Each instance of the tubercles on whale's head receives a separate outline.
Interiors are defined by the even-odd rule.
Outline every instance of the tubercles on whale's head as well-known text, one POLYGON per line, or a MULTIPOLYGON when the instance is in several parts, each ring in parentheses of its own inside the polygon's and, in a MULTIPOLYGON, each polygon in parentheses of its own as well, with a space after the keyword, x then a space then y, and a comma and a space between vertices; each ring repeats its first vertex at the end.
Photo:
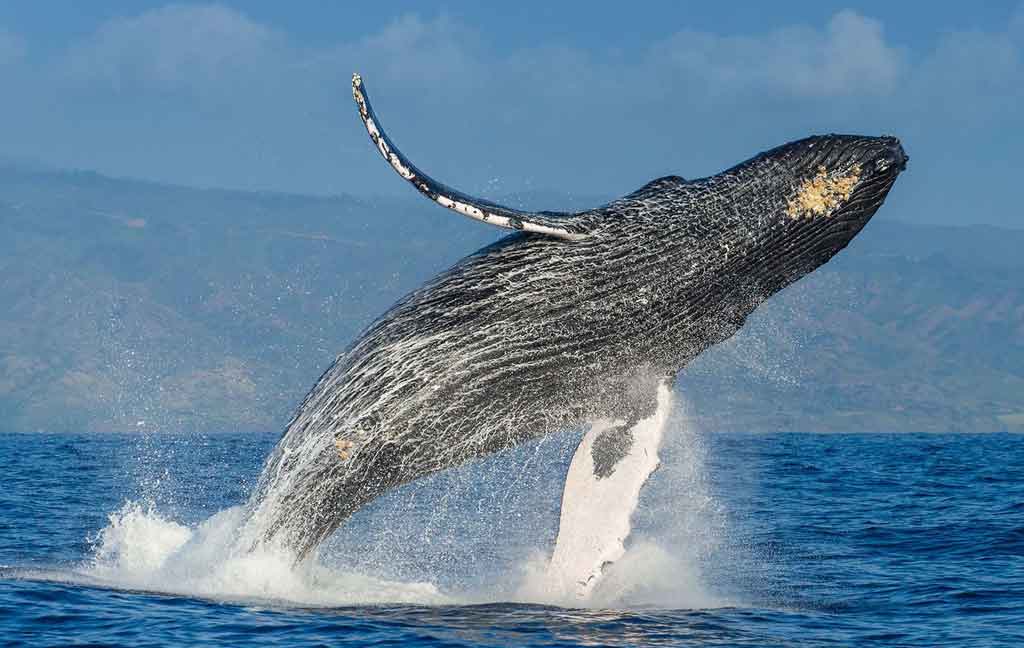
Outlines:
POLYGON ((803 181, 787 203, 786 214, 792 218, 812 218, 816 216, 830 216, 839 206, 848 201, 862 174, 861 165, 856 165, 838 172, 831 172, 822 164, 814 177, 803 181))
POLYGON ((725 195, 730 210, 738 216, 734 226, 724 230, 730 246, 742 245, 748 258, 764 259, 759 271, 747 275, 760 284, 766 294, 773 293, 823 264, 848 245, 881 206, 908 160, 898 138, 887 136, 824 135, 806 138, 767 151, 727 171, 720 178, 730 189, 725 195), (736 232, 742 232, 746 238, 737 237, 736 232))
POLYGON ((909 159, 898 139, 890 136, 872 137, 845 135, 826 135, 807 138, 765 153, 766 159, 783 166, 788 173, 783 174, 787 184, 782 211, 785 217, 792 220, 807 220, 838 219, 862 227, 878 208, 909 159))

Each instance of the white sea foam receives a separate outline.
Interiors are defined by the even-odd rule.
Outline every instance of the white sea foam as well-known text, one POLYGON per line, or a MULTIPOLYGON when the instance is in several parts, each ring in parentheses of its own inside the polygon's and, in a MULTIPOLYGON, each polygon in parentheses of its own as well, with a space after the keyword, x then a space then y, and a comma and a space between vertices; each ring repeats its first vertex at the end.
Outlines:
MULTIPOLYGON (((586 600, 551 594, 544 575, 550 553, 550 527, 558 519, 548 520, 540 510, 533 521, 524 518, 524 510, 513 511, 519 526, 534 530, 526 540, 535 548, 531 553, 505 548, 515 561, 480 567, 486 578, 463 588, 446 583, 444 575, 419 569, 414 575, 399 568, 428 547, 423 534, 405 536, 371 530, 378 525, 396 524, 403 517, 377 508, 361 519, 365 533, 347 546, 328 543, 321 557, 294 568, 290 555, 265 549, 252 552, 240 549, 239 529, 245 517, 243 507, 227 508, 194 527, 166 518, 154 506, 131 502, 109 515, 108 525, 95 536, 93 555, 79 571, 88 581, 110 587, 242 601, 264 600, 306 606, 336 606, 387 603, 436 605, 514 601, 588 607, 653 606, 675 608, 701 608, 721 606, 725 601, 706 590, 703 571, 712 562, 725 520, 704 483, 701 439, 687 426, 682 405, 677 405, 667 427, 662 466, 644 489, 624 556, 611 566, 586 600), (352 560, 360 555, 373 560, 352 560)), ((478 546, 489 529, 436 518, 438 500, 451 495, 444 487, 417 510, 431 511, 436 517, 423 523, 425 531, 446 536, 437 540, 457 555, 459 546, 478 546)), ((463 477, 469 491, 480 488, 481 471, 470 468, 463 477)), ((501 537, 486 537, 498 555, 502 553, 501 537)), ((519 471, 525 466, 506 461, 505 471, 519 471)), ((399 494, 403 506, 420 495, 399 494)), ((416 523, 411 514, 400 521, 407 526, 416 523)), ((523 488, 537 488, 542 483, 527 481, 523 488)), ((550 483, 552 497, 557 497, 558 485, 550 483)), ((494 465, 485 470, 494 475, 494 465)))
POLYGON ((92 561, 85 566, 84 573, 93 581, 113 587, 217 598, 243 600, 262 599, 314 606, 337 606, 353 604, 394 603, 440 604, 453 602, 429 583, 388 581, 361 574, 340 572, 316 562, 295 568, 289 555, 267 551, 242 552, 237 549, 237 530, 243 516, 242 506, 220 511, 194 529, 166 519, 152 509, 130 502, 109 517, 109 525, 100 533, 92 561))

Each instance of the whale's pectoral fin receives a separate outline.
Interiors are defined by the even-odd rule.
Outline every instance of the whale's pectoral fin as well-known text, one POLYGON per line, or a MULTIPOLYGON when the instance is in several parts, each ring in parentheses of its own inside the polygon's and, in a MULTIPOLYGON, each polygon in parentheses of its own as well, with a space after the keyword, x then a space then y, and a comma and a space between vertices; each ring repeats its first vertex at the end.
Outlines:
POLYGON ((525 212, 466 195, 435 180, 421 171, 404 156, 385 133, 372 108, 360 75, 354 73, 352 83, 353 95, 358 107, 360 116, 373 142, 383 157, 398 174, 408 181, 420 192, 438 204, 471 218, 509 229, 531 232, 568 240, 574 240, 586 237, 586 229, 575 215, 552 212, 525 212))
POLYGON ((577 449, 570 464, 563 492, 558 536, 546 576, 547 588, 555 598, 586 599, 597 584, 605 570, 625 553, 625 541, 630 532, 632 515, 638 503, 640 491, 659 464, 658 453, 671 407, 671 390, 667 382, 658 387, 656 408, 645 417, 627 421, 598 421, 586 434, 577 449))
POLYGON ((593 437, 590 449, 593 476, 597 480, 609 477, 614 473, 616 468, 622 460, 626 458, 633 449, 634 443, 633 428, 638 421, 634 420, 627 423, 615 424, 601 430, 593 437))

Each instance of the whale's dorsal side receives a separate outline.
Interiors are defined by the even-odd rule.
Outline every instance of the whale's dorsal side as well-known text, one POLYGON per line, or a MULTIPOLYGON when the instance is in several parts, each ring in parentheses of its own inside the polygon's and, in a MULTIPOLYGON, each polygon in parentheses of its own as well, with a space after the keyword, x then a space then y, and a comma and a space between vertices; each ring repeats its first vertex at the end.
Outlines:
POLYGON ((373 142, 383 157, 398 174, 408 181, 420 192, 435 202, 465 216, 501 227, 546 235, 567 240, 579 240, 587 235, 579 224, 567 221, 570 215, 553 212, 525 212, 466 195, 435 180, 421 171, 404 156, 385 133, 373 111, 360 74, 353 74, 352 83, 353 96, 357 104, 360 116, 373 142))
POLYGON ((658 193, 677 188, 688 183, 686 179, 680 176, 674 175, 669 175, 652 180, 640 188, 624 197, 623 200, 640 199, 651 196, 658 193))

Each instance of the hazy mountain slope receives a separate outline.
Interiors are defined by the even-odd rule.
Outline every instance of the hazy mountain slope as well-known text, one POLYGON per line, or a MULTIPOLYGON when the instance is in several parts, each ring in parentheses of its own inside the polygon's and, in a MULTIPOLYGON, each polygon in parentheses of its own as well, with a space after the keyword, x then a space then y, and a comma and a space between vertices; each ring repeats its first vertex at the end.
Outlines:
MULTIPOLYGON (((97 176, 0 167, 0 426, 9 430, 262 429, 281 427, 314 380, 357 331, 402 294, 438 270, 501 234, 418 200, 329 198, 188 189, 97 176)), ((680 385, 701 425, 717 429, 885 430, 1000 429, 1024 424, 1024 232, 984 228, 911 227, 892 222, 898 214, 883 213, 837 261, 773 299, 739 336, 702 357, 681 376, 680 385)), ((515 201, 539 207, 580 207, 595 201, 563 199, 562 206, 541 195, 516 197, 515 201)))
POLYGON ((55 174, 0 171, 0 384, 0 406, 7 425, 16 429, 104 429, 146 425, 211 428, 280 425, 307 387, 356 332, 400 294, 496 235, 488 228, 444 217, 411 201, 358 201, 345 197, 328 199, 185 189, 104 178, 90 174, 55 174))
POLYGON ((734 429, 871 430, 994 430, 1020 426, 1024 403, 1024 265, 1017 252, 1024 243, 1024 232, 971 229, 944 231, 937 228, 898 225, 881 220, 872 224, 844 255, 776 297, 738 336, 699 360, 685 374, 694 413, 712 427, 734 429), (999 243, 986 247, 985 240, 998 231, 999 243), (948 237, 950 250, 939 244, 948 237), (966 253, 974 245, 978 254, 966 253))

